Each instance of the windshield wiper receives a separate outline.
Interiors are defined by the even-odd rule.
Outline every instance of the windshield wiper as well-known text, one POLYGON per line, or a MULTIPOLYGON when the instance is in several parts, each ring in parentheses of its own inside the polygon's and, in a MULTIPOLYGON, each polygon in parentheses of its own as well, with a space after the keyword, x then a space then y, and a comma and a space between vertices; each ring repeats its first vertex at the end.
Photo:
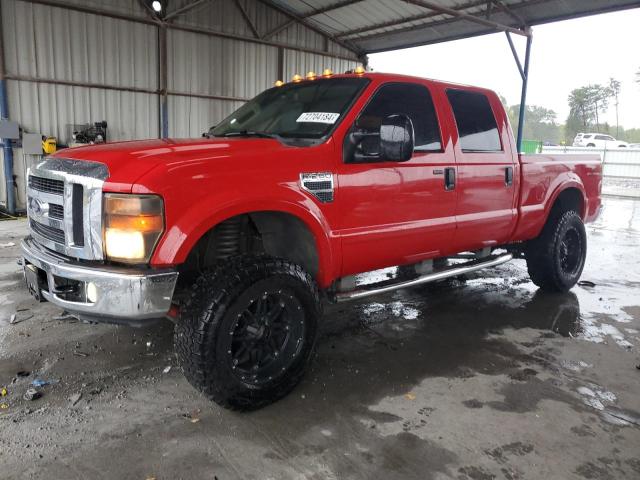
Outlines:
POLYGON ((249 137, 268 138, 277 139, 280 137, 276 134, 272 134, 264 132, 256 131, 244 130, 239 131, 228 132, 218 136, 225 137, 249 137))

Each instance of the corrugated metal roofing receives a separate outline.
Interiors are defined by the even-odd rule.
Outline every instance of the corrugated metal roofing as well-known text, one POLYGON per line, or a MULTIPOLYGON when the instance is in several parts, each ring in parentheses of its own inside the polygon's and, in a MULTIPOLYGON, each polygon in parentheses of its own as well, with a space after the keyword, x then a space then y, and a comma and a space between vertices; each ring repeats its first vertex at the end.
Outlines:
POLYGON ((640 7, 640 1, 636 0, 435 0, 431 1, 411 0, 267 0, 290 12, 335 39, 347 43, 362 54, 437 43, 496 32, 497 29, 435 10, 429 6, 443 7, 518 29, 529 26, 600 13, 640 7))

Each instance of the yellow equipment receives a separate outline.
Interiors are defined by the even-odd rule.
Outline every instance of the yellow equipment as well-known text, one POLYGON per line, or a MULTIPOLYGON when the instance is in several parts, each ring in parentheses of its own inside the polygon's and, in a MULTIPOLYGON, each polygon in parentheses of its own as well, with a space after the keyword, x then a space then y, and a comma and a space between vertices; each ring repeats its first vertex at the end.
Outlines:
POLYGON ((42 145, 43 152, 46 154, 52 154, 56 152, 57 148, 57 141, 56 137, 47 137, 43 136, 42 145))

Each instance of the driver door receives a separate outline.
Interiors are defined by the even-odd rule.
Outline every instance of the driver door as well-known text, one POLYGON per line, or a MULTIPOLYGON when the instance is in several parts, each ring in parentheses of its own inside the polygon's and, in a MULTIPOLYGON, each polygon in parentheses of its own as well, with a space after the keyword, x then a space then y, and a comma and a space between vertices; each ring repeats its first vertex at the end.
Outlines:
MULTIPOLYGON (((350 132, 378 133, 383 119, 389 115, 404 114, 412 120, 415 134, 415 149, 410 161, 400 162, 371 159, 356 163, 352 155, 346 155, 338 169, 338 187, 335 200, 341 211, 339 234, 342 240, 343 256, 342 276, 397 265, 408 264, 439 256, 452 243, 455 227, 456 191, 445 185, 445 170, 456 169, 453 148, 449 138, 444 138, 438 120, 441 113, 436 111, 429 86, 419 83, 395 82, 381 85, 359 115, 345 138, 345 145, 350 139, 350 132)), ((365 136, 359 147, 366 154, 377 153, 380 139, 365 136)))

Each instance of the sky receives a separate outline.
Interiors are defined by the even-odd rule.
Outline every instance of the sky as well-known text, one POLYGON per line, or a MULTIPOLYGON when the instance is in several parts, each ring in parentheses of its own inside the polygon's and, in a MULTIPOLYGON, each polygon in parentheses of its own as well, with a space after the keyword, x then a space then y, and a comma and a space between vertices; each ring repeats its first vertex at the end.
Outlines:
MULTIPOLYGON (((572 89, 595 83, 607 84, 611 76, 622 83, 619 104, 620 125, 626 128, 640 128, 640 84, 635 83, 635 74, 640 68, 640 8, 619 12, 599 15, 533 27, 533 35, 527 103, 552 109, 558 113, 557 122, 564 123, 569 112, 567 99, 572 89)), ((504 33, 500 33, 440 44, 369 55, 369 64, 374 71, 399 73, 487 87, 506 97, 509 104, 520 104, 521 80, 504 33)), ((525 38, 513 35, 513 39, 524 62, 525 38)), ((604 120, 615 126, 615 109, 612 101, 608 111, 604 116, 604 120)))

